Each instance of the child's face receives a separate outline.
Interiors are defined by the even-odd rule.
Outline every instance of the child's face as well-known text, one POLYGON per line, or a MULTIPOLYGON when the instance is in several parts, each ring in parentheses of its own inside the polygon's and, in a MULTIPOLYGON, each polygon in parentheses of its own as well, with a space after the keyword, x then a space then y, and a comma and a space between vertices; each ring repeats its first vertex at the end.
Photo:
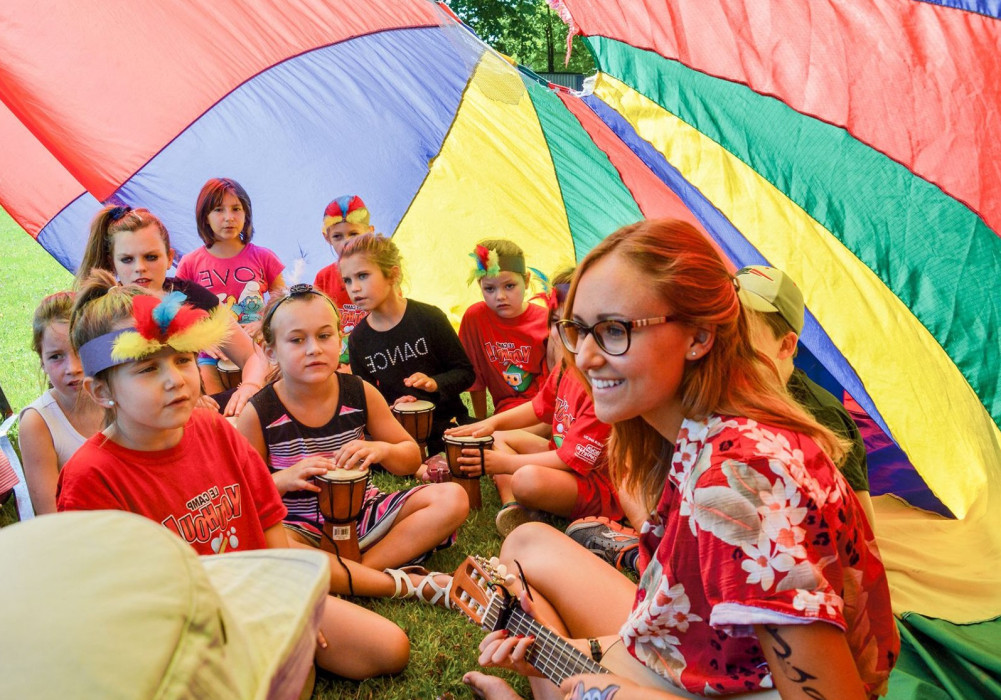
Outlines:
POLYGON ((377 265, 364 255, 350 255, 339 263, 339 267, 345 287, 351 299, 353 304, 367 311, 372 311, 382 305, 390 295, 394 293, 394 285, 392 280, 388 279, 377 265))
POLYGON ((78 356, 73 350, 69 340, 69 330, 68 323, 63 321, 53 321, 43 330, 41 345, 41 361, 42 367, 55 391, 68 399, 75 400, 82 386, 83 378, 82 366, 78 356))
POLYGON ((360 223, 354 223, 346 221, 342 221, 326 228, 323 235, 325 239, 332 248, 338 257, 342 254, 344 247, 349 239, 372 231, 373 227, 364 225, 360 223))
POLYGON ((307 383, 322 382, 328 380, 338 368, 341 347, 337 318, 332 307, 326 300, 314 295, 309 295, 299 299, 292 299, 285 302, 274 313, 271 322, 274 343, 266 349, 267 356, 281 368, 283 380, 307 383))
POLYGON ((168 347, 144 359, 115 367, 106 381, 88 379, 92 391, 99 403, 110 398, 114 400, 114 425, 128 447, 151 450, 161 449, 169 436, 177 436, 190 417, 200 393, 200 378, 194 354, 178 352, 168 347))
POLYGON ((215 241, 224 242, 236 239, 242 234, 245 224, 245 212, 242 204, 236 195, 226 191, 223 195, 221 202, 208 213, 208 223, 213 233, 215 241))
POLYGON ((134 231, 122 231, 113 235, 112 246, 112 259, 116 276, 123 285, 135 284, 156 293, 161 291, 173 256, 168 251, 158 229, 152 224, 134 231))
POLYGON ((492 277, 482 277, 479 282, 484 301, 493 312, 503 318, 517 318, 524 310, 524 301, 526 290, 526 280, 524 276, 510 271, 502 271, 499 275, 492 277))

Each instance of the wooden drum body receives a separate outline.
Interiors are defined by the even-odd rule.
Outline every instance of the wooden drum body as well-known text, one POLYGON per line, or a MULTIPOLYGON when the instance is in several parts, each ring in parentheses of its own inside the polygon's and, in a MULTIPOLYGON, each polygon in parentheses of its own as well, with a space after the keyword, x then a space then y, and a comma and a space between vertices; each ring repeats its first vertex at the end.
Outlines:
POLYGON ((319 510, 324 519, 324 535, 321 540, 321 549, 355 561, 361 561, 357 532, 357 521, 361 513, 367 488, 369 474, 368 470, 346 469, 336 469, 314 477, 314 481, 320 488, 318 499, 319 510))
POLYGON ((225 358, 221 358, 218 362, 217 367, 224 390, 236 389, 242 381, 242 370, 233 362, 225 358))
POLYGON ((392 407, 392 411, 397 420, 421 447, 422 460, 427 458, 427 442, 430 437, 435 406, 432 402, 421 400, 410 402, 400 403, 392 407))
POLYGON ((485 450, 492 449, 494 441, 492 436, 475 437, 471 436, 454 436, 444 435, 448 465, 454 481, 462 485, 468 495, 470 508, 479 510, 482 506, 482 499, 480 481, 483 471, 483 457, 485 450), (461 470, 458 460, 462 455, 463 449, 471 449, 479 451, 481 469, 480 474, 474 477, 469 477, 461 470))

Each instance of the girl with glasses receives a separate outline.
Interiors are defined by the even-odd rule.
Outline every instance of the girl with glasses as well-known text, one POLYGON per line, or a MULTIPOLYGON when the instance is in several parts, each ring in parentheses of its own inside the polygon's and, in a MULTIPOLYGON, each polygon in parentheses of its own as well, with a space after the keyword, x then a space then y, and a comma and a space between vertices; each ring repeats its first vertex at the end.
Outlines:
MULTIPOLYGON (((525 660, 536 639, 494 631, 481 642, 481 665, 510 667, 530 676, 535 697, 686 697, 749 693, 758 698, 869 698, 884 693, 899 648, 884 570, 862 508, 835 466, 846 449, 841 439, 818 423, 787 396, 773 370, 753 348, 735 282, 711 244, 690 225, 675 221, 646 221, 621 229, 598 245, 581 264, 568 298, 561 336, 592 391, 596 416, 613 426, 608 449, 612 478, 643 504, 649 516, 641 528, 639 585, 550 527, 534 522, 516 529, 504 542, 500 561, 513 571, 519 562, 534 600, 521 593, 522 607, 612 670, 612 674, 569 677, 558 689, 525 660)), ((465 680, 488 698, 514 696, 499 680, 472 672, 465 680)))

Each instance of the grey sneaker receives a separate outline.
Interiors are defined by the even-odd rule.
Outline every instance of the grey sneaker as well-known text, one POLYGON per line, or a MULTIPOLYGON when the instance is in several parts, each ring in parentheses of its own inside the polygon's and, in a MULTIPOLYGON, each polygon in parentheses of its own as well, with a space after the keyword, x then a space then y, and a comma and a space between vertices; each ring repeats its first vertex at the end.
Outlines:
POLYGON ((575 520, 566 530, 566 534, 573 540, 618 569, 634 570, 634 565, 625 565, 624 558, 631 563, 635 562, 635 554, 638 550, 639 540, 637 533, 605 517, 592 517, 575 520))

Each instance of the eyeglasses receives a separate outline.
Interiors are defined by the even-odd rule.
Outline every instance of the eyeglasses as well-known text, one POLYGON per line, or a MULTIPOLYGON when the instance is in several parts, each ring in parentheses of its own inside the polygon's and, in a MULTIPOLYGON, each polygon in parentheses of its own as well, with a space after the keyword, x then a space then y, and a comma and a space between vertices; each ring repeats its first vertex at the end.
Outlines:
POLYGON ((622 355, 628 351, 631 343, 631 333, 632 329, 674 322, 678 318, 674 316, 662 316, 628 321, 614 319, 606 319, 589 326, 577 321, 565 319, 557 322, 560 337, 567 350, 573 354, 577 354, 584 339, 589 334, 593 334, 595 341, 600 349, 609 355, 615 356, 622 355))

